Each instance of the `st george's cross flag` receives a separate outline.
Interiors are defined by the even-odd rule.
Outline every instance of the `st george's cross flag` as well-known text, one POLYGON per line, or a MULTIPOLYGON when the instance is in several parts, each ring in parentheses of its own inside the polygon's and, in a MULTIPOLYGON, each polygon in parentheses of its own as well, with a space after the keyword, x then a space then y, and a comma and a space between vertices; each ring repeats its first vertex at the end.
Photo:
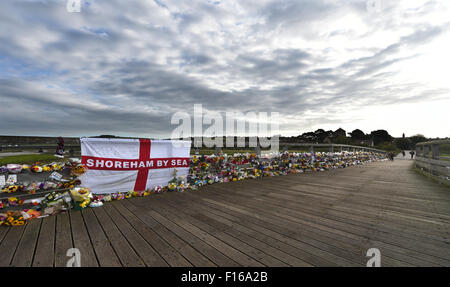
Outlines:
POLYGON ((177 169, 177 176, 187 176, 189 169, 190 151, 191 141, 185 141, 160 140, 140 139, 118 139, 96 138, 81 138, 81 148, 82 162, 87 168, 86 173, 79 177, 81 181, 82 186, 90 188, 93 194, 105 194, 119 192, 126 192, 131 190, 138 191, 148 190, 158 185, 166 186, 174 175, 174 169, 177 169))

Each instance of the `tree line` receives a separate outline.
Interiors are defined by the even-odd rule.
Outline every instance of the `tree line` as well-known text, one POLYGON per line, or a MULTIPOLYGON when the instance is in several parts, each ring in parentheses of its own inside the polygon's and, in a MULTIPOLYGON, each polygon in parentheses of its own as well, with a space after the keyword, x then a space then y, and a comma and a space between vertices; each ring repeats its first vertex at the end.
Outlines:
POLYGON ((355 129, 352 131, 347 133, 344 129, 340 128, 334 131, 332 130, 317 129, 316 131, 305 132, 298 136, 286 137, 280 137, 280 142, 305 143, 323 143, 346 144, 351 145, 372 146, 387 150, 397 150, 395 149, 406 150, 415 149, 415 145, 420 142, 428 141, 429 139, 424 136, 419 134, 408 137, 404 135, 400 138, 395 138, 388 133, 388 131, 381 129, 372 131, 366 134, 360 129, 355 129))

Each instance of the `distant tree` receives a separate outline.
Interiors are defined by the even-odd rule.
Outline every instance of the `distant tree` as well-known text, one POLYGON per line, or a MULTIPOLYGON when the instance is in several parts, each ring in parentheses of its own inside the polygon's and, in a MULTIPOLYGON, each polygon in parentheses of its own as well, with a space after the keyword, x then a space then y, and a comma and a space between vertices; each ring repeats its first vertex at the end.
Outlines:
POLYGON ((316 136, 316 141, 320 143, 322 143, 325 139, 326 137, 327 139, 327 132, 324 131, 326 130, 320 129, 319 129, 314 132, 314 133, 316 136))
POLYGON ((325 130, 321 129, 317 129, 314 133, 317 134, 321 134, 325 133, 325 130))
POLYGON ((334 136, 334 132, 331 130, 327 130, 329 131, 325 131, 325 139, 321 142, 331 143, 333 142, 334 136))
POLYGON ((354 130, 350 133, 349 133, 352 139, 355 140, 364 140, 366 136, 364 132, 363 131, 359 129, 356 129, 354 130))
POLYGON ((306 132, 301 135, 301 139, 305 142, 311 142, 309 143, 315 142, 317 141, 317 137, 315 133, 313 132, 306 132))
POLYGON ((384 142, 391 142, 393 138, 386 130, 375 130, 377 131, 372 131, 370 135, 373 140, 374 144, 374 145, 378 145, 384 142))
POLYGON ((348 144, 348 145, 352 143, 351 139, 345 136, 343 136, 341 135, 334 139, 334 143, 339 144, 348 144))
POLYGON ((344 129, 340 128, 333 132, 335 138, 343 136, 344 137, 346 137, 346 131, 344 129))
POLYGON ((411 149, 411 143, 409 139, 405 138, 402 137, 395 140, 395 144, 399 149, 403 150, 407 150, 411 149))
POLYGON ((410 147, 411 149, 415 149, 416 144, 421 142, 425 142, 429 140, 429 139, 424 136, 425 135, 418 134, 410 137, 409 136, 410 143, 410 147))

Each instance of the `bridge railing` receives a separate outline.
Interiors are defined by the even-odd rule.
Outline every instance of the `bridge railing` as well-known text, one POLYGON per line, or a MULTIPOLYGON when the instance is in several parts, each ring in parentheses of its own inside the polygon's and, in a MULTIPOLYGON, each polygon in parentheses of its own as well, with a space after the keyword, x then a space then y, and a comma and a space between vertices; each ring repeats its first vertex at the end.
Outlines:
POLYGON ((438 140, 420 143, 416 144, 416 158, 415 162, 417 167, 433 175, 446 179, 450 178, 450 138, 445 140, 438 140))
MULTIPOLYGON (((14 144, 15 145, 9 144, 11 145, 0 145, 0 151, 2 151, 7 150, 12 152, 17 151, 25 151, 23 150, 30 151, 39 152, 41 153, 45 151, 49 151, 52 152, 56 151, 57 145, 58 144, 34 144, 32 145, 28 144, 24 145, 14 144)), ((75 153, 75 152, 79 152, 81 148, 79 144, 66 144, 65 146, 64 144, 64 149, 69 152, 69 153, 72 157, 75 153)))
MULTIPOLYGON (((328 152, 341 152, 346 151, 351 152, 362 151, 380 153, 385 154, 387 151, 362 146, 358 146, 342 144, 316 143, 279 143, 280 151, 287 151, 291 147, 299 147, 306 148, 308 151, 313 153, 318 148, 328 148, 328 152)), ((56 150, 57 144, 36 144, 34 145, 7 145, 0 146, 0 150, 31 150, 39 152, 43 152, 45 150, 52 151, 56 150)), ((81 148, 79 144, 69 144, 64 147, 72 157, 76 152, 80 152, 81 148)), ((254 150, 258 155, 261 152, 259 146, 254 150)), ((216 148, 216 154, 222 149, 220 148, 216 148)))
POLYGON ((315 147, 316 148, 327 148, 328 146, 328 151, 331 152, 336 152, 351 151, 349 152, 363 151, 379 153, 385 154, 386 152, 387 151, 367 147, 342 144, 322 143, 315 143, 317 144, 311 143, 280 143, 279 145, 282 150, 286 150, 290 147, 304 147, 308 148, 310 152, 314 152, 315 147))

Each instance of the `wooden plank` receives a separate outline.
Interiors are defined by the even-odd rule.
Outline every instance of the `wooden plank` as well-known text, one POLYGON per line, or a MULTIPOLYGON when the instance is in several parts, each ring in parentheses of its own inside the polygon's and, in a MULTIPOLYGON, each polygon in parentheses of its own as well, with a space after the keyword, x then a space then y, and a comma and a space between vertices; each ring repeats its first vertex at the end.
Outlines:
MULTIPOLYGON (((297 195, 314 196, 319 200, 332 201, 340 200, 345 198, 347 202, 372 206, 379 206, 379 205, 396 208, 400 207, 401 208, 410 207, 411 211, 420 210, 426 211, 429 213, 435 213, 439 211, 433 206, 426 205, 435 201, 427 201, 426 204, 418 204, 416 203, 412 206, 406 204, 405 200, 396 200, 397 195, 397 191, 395 192, 396 196, 393 198, 393 192, 385 193, 383 197, 372 195, 379 193, 379 190, 368 189, 368 184, 364 182, 364 189, 360 186, 354 188, 346 192, 336 189, 337 180, 335 179, 334 186, 332 182, 328 185, 321 183, 318 187, 310 182, 304 183, 293 181, 289 181, 289 175, 284 179, 280 179, 276 182, 272 181, 268 182, 264 179, 254 181, 254 186, 258 185, 260 186, 264 185, 264 190, 267 188, 276 188, 281 191, 286 188, 292 191, 300 191, 297 195), (372 193, 369 195, 363 195, 366 191, 372 193), (353 197, 348 198, 349 194, 353 197), (386 199, 390 200, 386 203, 386 199)), ((448 216, 447 204, 445 204, 443 208, 443 216, 448 216)), ((210 188, 215 188, 215 185, 210 188)))
MULTIPOLYGON (((289 244, 290 243, 295 242, 295 240, 261 226, 254 224, 247 220, 242 219, 237 216, 229 214, 220 210, 220 208, 211 208, 205 204, 201 204, 193 203, 193 205, 196 209, 205 211, 202 215, 210 218, 240 232, 257 239, 286 253, 301 260, 299 263, 292 259, 288 262, 293 266, 304 266, 305 261, 307 265, 318 266, 338 266, 330 262, 311 253, 304 252, 303 248, 297 248, 289 244)), ((233 213, 231 210, 227 212, 233 213)))
MULTIPOLYGON (((274 189, 268 187, 268 192, 264 196, 258 197, 258 200, 269 200, 273 202, 280 201, 286 202, 288 205, 292 205, 296 202, 301 203, 305 202, 305 198, 297 196, 295 191, 283 189, 283 191, 278 192, 274 189)), ((310 209, 309 210, 313 211, 326 209, 333 212, 342 212, 342 203, 334 204, 313 202, 309 201, 308 204, 299 205, 295 206, 296 210, 299 207, 304 210, 310 209)), ((358 212, 358 206, 352 205, 347 208, 346 213, 350 212, 352 214, 345 214, 345 216, 352 216, 353 213, 358 215, 355 217, 363 218, 365 224, 367 224, 367 215, 370 215, 371 210, 373 215, 377 215, 373 218, 379 219, 381 215, 390 214, 383 210, 371 208, 372 209, 366 209, 365 214, 362 210, 358 212)), ((412 235, 421 235, 420 232, 427 228, 425 226, 421 226, 415 221, 407 221, 403 219, 390 221, 390 225, 395 225, 396 222, 399 221, 397 226, 401 228, 405 233, 405 226, 412 228, 412 235), (420 226, 420 230, 416 228, 420 226)), ((432 238, 435 237, 442 242, 442 237, 436 236, 429 233, 434 231, 428 229, 426 237, 432 238)), ((442 233, 439 229, 433 232, 435 234, 441 235, 442 233)), ((247 193, 251 195, 257 195, 256 193, 252 193, 252 190, 247 190, 247 193)))
POLYGON ((94 212, 102 226, 103 229, 109 241, 113 247, 121 263, 125 267, 145 267, 145 265, 133 248, 130 245, 127 240, 114 223, 113 219, 108 216, 103 208, 95 208, 94 212))
POLYGON ((150 215, 154 219, 176 234, 181 238, 182 238, 198 251, 200 252, 217 265, 220 266, 225 266, 232 267, 239 266, 239 264, 229 258, 197 237, 192 234, 166 218, 155 211, 147 210, 146 213, 150 215))
POLYGON ((54 267, 66 267, 67 263, 69 259, 66 254, 67 254, 68 249, 72 248, 73 246, 72 234, 71 225, 68 212, 64 212, 55 216, 56 222, 55 238, 55 242, 54 267))
POLYGON ((193 266, 200 267, 211 267, 216 266, 215 264, 192 247, 186 242, 171 231, 162 225, 147 214, 141 209, 130 203, 130 201, 122 201, 121 204, 142 220, 146 224, 152 228, 159 236, 165 240, 172 246, 182 254, 193 266))
POLYGON ((140 235, 125 219, 113 206, 112 204, 105 204, 103 207, 107 213, 113 221, 135 251, 139 256, 144 263, 149 267, 161 267, 168 266, 167 262, 156 252, 152 246, 147 243, 140 235))
MULTIPOLYGON (((330 228, 328 231, 333 231, 331 230, 338 227, 342 230, 345 230, 353 234, 358 234, 364 237, 370 237, 368 238, 379 240, 381 237, 385 239, 380 241, 392 242, 392 236, 397 236, 390 233, 390 237, 379 232, 375 229, 367 227, 365 228, 359 228, 353 225, 322 218, 316 220, 312 217, 306 214, 300 213, 296 211, 285 209, 281 207, 282 211, 274 211, 272 206, 264 208, 257 204, 249 203, 244 203, 241 201, 233 201, 235 199, 226 198, 222 198, 221 202, 226 202, 228 205, 230 200, 242 208, 242 204, 246 213, 250 214, 255 213, 261 214, 269 213, 272 221, 280 218, 284 218, 290 221, 296 222, 296 224, 304 224, 309 225, 308 221, 312 221, 318 224, 318 228, 329 220, 329 224, 324 224, 330 228)), ((428 253, 433 253, 433 257, 428 257, 429 260, 438 264, 445 264, 446 260, 438 259, 440 258, 439 253, 434 254, 431 250, 427 250, 428 253)), ((409 246, 411 243, 407 241, 398 244, 398 246, 409 246)), ((339 235, 335 234, 333 238, 345 242, 345 238, 339 239, 339 235)), ((314 234, 315 239, 317 234, 322 232, 318 230, 311 230, 314 234)), ((328 241, 334 245, 338 241, 328 241)), ((305 225, 301 228, 308 228, 305 225)), ((322 242, 327 242, 325 238, 322 242)), ((426 243, 420 242, 424 244, 426 243)))
MULTIPOLYGON (((285 203, 289 201, 285 201, 282 203, 286 205, 288 203, 285 203)), ((296 217, 302 218, 302 216, 298 216, 296 217)), ((210 194, 212 192, 207 192, 210 194)), ((332 225, 331 227, 333 227, 332 225)))
MULTIPOLYGON (((265 228, 252 223, 251 217, 243 219, 239 214, 221 207, 212 205, 210 208, 210 204, 204 202, 201 204, 197 204, 194 206, 198 209, 204 209, 211 213, 218 215, 217 220, 225 222, 235 227, 241 225, 245 225, 245 227, 240 229, 241 231, 249 233, 253 236, 267 235, 276 240, 272 240, 272 246, 279 246, 279 248, 290 248, 283 243, 288 239, 281 235, 265 228)), ((386 245, 380 242, 371 240, 367 238, 365 239, 367 240, 361 239, 361 248, 365 250, 374 246, 379 247, 383 249, 383 256, 386 255, 392 258, 398 258, 405 262, 410 262, 414 263, 418 266, 436 266, 436 264, 427 264, 427 262, 422 260, 416 260, 399 252, 399 248, 395 248, 395 254, 387 248, 386 250, 386 245)), ((316 256, 316 254, 311 254, 306 253, 297 256, 309 262, 316 262, 321 258, 316 256)), ((388 260, 388 261, 384 263, 388 263, 392 266, 403 266, 408 265, 397 262, 388 260)), ((316 266, 330 266, 333 264, 326 262, 320 262, 313 264, 316 266)), ((270 227, 266 222, 264 225, 270 227)))
POLYGON ((263 241, 258 240, 236 229, 230 227, 230 225, 225 224, 212 218, 196 207, 191 205, 193 201, 178 201, 179 197, 174 198, 164 201, 180 213, 184 214, 183 217, 188 218, 191 223, 208 232, 217 236, 223 240, 232 237, 238 240, 231 240, 229 239, 225 242, 252 257, 267 266, 271 266, 275 267, 288 265, 291 266, 312 267, 312 265, 304 261, 292 256, 288 253, 282 251, 263 241), (272 261, 272 257, 277 261, 272 261))
MULTIPOLYGON (((260 225, 265 226, 270 226, 270 228, 279 232, 287 234, 291 237, 307 244, 304 248, 309 248, 311 254, 322 254, 322 258, 332 258, 341 265, 353 265, 358 264, 362 265, 365 259, 365 250, 361 244, 359 248, 356 247, 361 243, 356 244, 353 243, 353 246, 346 246, 346 243, 355 241, 344 238, 339 243, 335 234, 327 233, 302 225, 298 222, 293 223, 288 221, 280 220, 280 214, 266 216, 265 213, 260 210, 256 210, 245 208, 243 210, 241 205, 238 207, 222 198, 220 202, 212 201, 216 206, 219 205, 238 212, 241 216, 252 217, 258 220, 260 225), (353 263, 341 261, 345 258, 353 263), (312 249, 310 245, 318 249, 312 249), (302 229, 302 233, 298 231, 302 229), (278 227, 283 225, 283 228, 278 227), (253 214, 258 214, 254 216, 253 214)), ((215 195, 214 198, 218 199, 215 195)), ((408 265, 406 262, 404 265, 408 265)))
MULTIPOLYGON (((228 225, 230 225, 234 227, 236 226, 242 230, 243 232, 247 232, 253 229, 247 228, 243 228, 238 224, 236 223, 244 224, 239 218, 217 210, 218 209, 209 209, 209 211, 213 214, 218 213, 219 216, 215 217, 216 220, 223 222, 228 225)), ((275 246, 281 249, 286 248, 283 244, 279 244, 281 243, 281 241, 273 240, 269 243, 273 246, 275 246)), ((250 231, 252 235, 257 237, 261 237, 262 231, 260 235, 260 233, 255 231, 253 232, 250 231)), ((372 243, 367 242, 366 245, 367 247, 363 249, 368 249, 369 246, 379 246, 378 244, 372 243)), ((390 253, 385 252, 383 247, 383 255, 386 255, 392 257, 390 253)), ((330 266, 330 262, 325 264, 319 264, 318 266, 330 266)), ((206 208, 204 205, 200 206, 199 204, 196 208, 206 208)), ((300 258, 304 258, 304 255, 300 255, 300 258)), ((391 263, 391 266, 394 265, 391 261, 387 263, 391 263)), ((363 242, 361 242, 362 246, 364 246, 363 242)), ((316 260, 316 258, 312 259, 316 260)), ((248 223, 245 224, 248 225, 248 223)), ((402 264, 399 265, 402 266, 402 264)), ((404 261, 407 262, 409 261, 404 261)))
POLYGON ((9 230, 10 229, 5 226, 1 226, 0 229, 0 245, 1 243, 8 232, 9 230))
POLYGON ((6 227, 2 226, 2 228, 8 228, 9 230, 1 243, 0 248, 0 267, 10 266, 12 260, 18 244, 19 244, 20 240, 25 229, 25 225, 23 226, 6 227))
POLYGON ((214 200, 208 199, 203 199, 205 200, 222 206, 231 208, 247 216, 254 216, 255 214, 265 222, 275 225, 283 226, 283 228, 288 230, 292 237, 297 239, 307 244, 315 247, 324 252, 336 262, 344 266, 362 265, 362 261, 361 256, 362 250, 358 249, 356 246, 343 241, 338 241, 336 234, 322 234, 318 231, 294 221, 293 218, 283 213, 276 210, 272 210, 265 212, 268 207, 254 209, 256 206, 248 206, 249 204, 242 201, 229 198, 221 197, 214 200), (308 228, 308 232, 302 232, 303 228, 308 228))
POLYGON ((69 214, 70 219, 71 223, 73 243, 75 248, 79 249, 81 258, 80 262, 82 267, 95 267, 99 266, 97 258, 95 254, 94 248, 86 228, 85 223, 82 216, 81 211, 76 210, 72 210, 69 214))
MULTIPOLYGON (((341 217, 342 222, 350 222, 353 224, 359 225, 362 227, 366 227, 369 222, 372 225, 378 230, 394 234, 398 233, 402 235, 407 241, 412 242, 416 241, 421 243, 426 242, 428 247, 433 249, 440 250, 436 249, 439 245, 442 248, 446 248, 446 243, 437 241, 437 237, 432 239, 428 238, 420 238, 412 234, 408 234, 408 237, 404 237, 406 236, 401 233, 405 233, 406 229, 405 228, 401 228, 397 230, 390 227, 391 223, 383 225, 384 221, 380 220, 383 218, 379 217, 375 218, 375 221, 371 222, 363 219, 358 219, 361 221, 357 221, 349 220, 349 216, 350 215, 346 214, 341 217)), ((298 205, 291 205, 293 200, 278 201, 278 206, 284 206, 282 207, 290 206, 291 208, 296 210, 291 212, 299 213, 299 209, 298 205)), ((339 218, 331 209, 327 213, 331 215, 324 215, 330 220, 335 220, 339 218)), ((308 214, 302 213, 306 218, 312 214, 308 214)), ((271 200, 271 204, 277 201, 271 200)))
POLYGON ((215 228, 190 216, 185 209, 181 210, 176 207, 174 208, 172 204, 172 200, 161 200, 161 198, 156 198, 152 201, 149 201, 145 206, 155 210, 157 208, 169 216, 175 212, 181 218, 187 221, 194 226, 200 229, 214 237, 221 240, 231 248, 235 249, 242 253, 266 266, 272 266, 276 267, 287 266, 287 264, 265 253, 249 244, 252 242, 244 242, 234 237, 220 229, 215 228), (152 205, 147 204, 152 202, 152 205))
POLYGON ((42 220, 36 219, 30 221, 25 225, 25 229, 21 239, 18 245, 12 261, 11 266, 30 267, 32 263, 34 255, 35 249, 41 226, 42 220))
MULTIPOLYGON (((381 208, 377 210, 373 208, 367 208, 365 213, 357 207, 351 208, 351 206, 341 204, 337 204, 327 207, 327 205, 315 204, 311 204, 305 205, 301 205, 300 210, 308 213, 321 214, 323 209, 327 210, 328 214, 333 215, 334 220, 342 220, 347 222, 350 217, 353 223, 367 225, 368 223, 379 224, 384 224, 384 230, 392 232, 396 232, 400 229, 407 237, 411 236, 420 240, 436 240, 438 245, 444 242, 450 242, 450 239, 444 237, 441 229, 432 229, 423 224, 402 219, 402 214, 387 212, 381 208)), ((298 205, 302 200, 290 195, 268 193, 267 198, 260 198, 261 201, 270 201, 276 204, 283 204, 285 207, 299 209, 298 205)))
POLYGON ((103 231, 103 230, 98 221, 91 208, 83 209, 82 213, 87 230, 92 243, 93 248, 100 266, 103 267, 117 267, 122 266, 115 252, 103 231))
MULTIPOLYGON (((325 195, 331 195, 328 197, 322 196, 320 200, 314 200, 314 197, 318 194, 309 192, 304 188, 292 188, 292 184, 288 185, 284 185, 284 183, 280 183, 278 186, 270 185, 266 185, 266 189, 272 193, 295 195, 297 199, 298 198, 309 198, 309 200, 317 204, 323 204, 327 203, 329 204, 337 202, 331 198, 333 198, 333 189, 321 189, 321 193, 325 195)), ((424 219, 436 219, 442 222, 450 222, 450 217, 446 215, 434 212, 432 213, 418 210, 414 210, 400 207, 391 207, 386 205, 380 204, 375 204, 372 202, 368 204, 364 201, 361 201, 356 204, 352 204, 351 207, 363 210, 367 208, 373 209, 377 209, 381 206, 385 209, 404 214, 423 218, 424 219)), ((349 205, 349 200, 344 201, 346 202, 340 201, 339 203, 340 205, 345 204, 349 205)), ((388 195, 391 197, 396 196, 392 192, 388 195)), ((356 191, 356 192, 360 193, 362 191, 356 191)), ((350 196, 351 194, 346 195, 350 196)))
MULTIPOLYGON (((184 229, 192 234, 196 236, 220 252, 227 255, 230 258, 237 263, 242 266, 264 266, 263 264, 250 257, 236 249, 230 246, 224 242, 213 236, 201 229, 193 225, 185 219, 175 215, 167 212, 163 209, 157 209, 158 213, 164 216, 184 229)), ((156 211, 151 210, 150 213, 155 213, 156 211)))
POLYGON ((149 228, 133 214, 127 209, 122 206, 119 201, 118 201, 113 204, 116 209, 127 219, 129 223, 164 259, 170 266, 177 267, 190 267, 193 265, 184 258, 182 254, 181 254, 164 240, 164 239, 160 237, 150 228, 149 228))
MULTIPOLYGON (((301 206, 297 205, 291 208, 295 209, 296 210, 291 212, 299 213, 302 208, 309 208, 303 206, 307 206, 309 205, 305 205, 301 206)), ((425 246, 429 249, 435 249, 435 244, 439 245, 444 243, 434 242, 432 243, 434 244, 428 244, 425 246)), ((290 201, 285 200, 278 205, 283 207, 290 206, 290 201)), ((386 232, 392 232, 392 230, 384 230, 387 228, 384 226, 377 226, 377 228, 382 230, 386 232)), ((301 217, 314 218, 313 215, 309 214, 302 213, 301 217)), ((411 241, 411 237, 416 237, 412 234, 410 235, 407 236, 409 237, 405 237, 405 240, 411 241)), ((349 215, 347 214, 345 219, 342 220, 348 222, 349 222, 348 217, 349 215)), ((273 204, 274 200, 271 199, 272 200, 266 202, 269 204, 273 204)), ((230 190, 226 190, 227 193, 232 193, 234 192, 230 190)), ((329 218, 332 220, 336 219, 334 215, 333 215, 334 218, 329 218)), ((367 226, 367 222, 366 222, 361 223, 367 226)), ((265 200, 261 198, 260 198, 257 199, 263 201, 265 200)), ((406 229, 402 229, 403 233, 406 229)), ((209 191, 210 195, 213 192, 209 191)), ((442 246, 445 247, 445 244, 442 246)), ((249 191, 246 192, 249 193, 249 191)), ((379 222, 379 217, 378 220, 379 222)), ((328 220, 330 219, 325 219, 328 220)), ((371 223, 373 222, 368 222, 371 223)))
POLYGON ((40 231, 35 254, 32 266, 35 267, 54 267, 55 240, 56 220, 56 216, 50 216, 42 219, 41 231, 40 231))
MULTIPOLYGON (((420 241, 425 240, 434 242, 434 244, 440 245, 445 244, 448 240, 440 230, 432 232, 428 230, 424 230, 416 226, 411 227, 405 224, 403 226, 386 216, 382 210, 372 212, 368 211, 366 215, 360 214, 356 214, 348 209, 343 209, 339 206, 335 205, 331 208, 325 209, 321 207, 314 206, 313 204, 306 206, 303 205, 299 206, 294 203, 297 199, 290 199, 279 196, 283 198, 271 198, 270 201, 274 204, 293 209, 299 212, 305 213, 314 216, 325 217, 329 219, 366 227, 375 228, 386 232, 401 233, 405 237, 413 238, 420 241)), ((258 200, 264 201, 267 199, 259 199, 258 200)))

